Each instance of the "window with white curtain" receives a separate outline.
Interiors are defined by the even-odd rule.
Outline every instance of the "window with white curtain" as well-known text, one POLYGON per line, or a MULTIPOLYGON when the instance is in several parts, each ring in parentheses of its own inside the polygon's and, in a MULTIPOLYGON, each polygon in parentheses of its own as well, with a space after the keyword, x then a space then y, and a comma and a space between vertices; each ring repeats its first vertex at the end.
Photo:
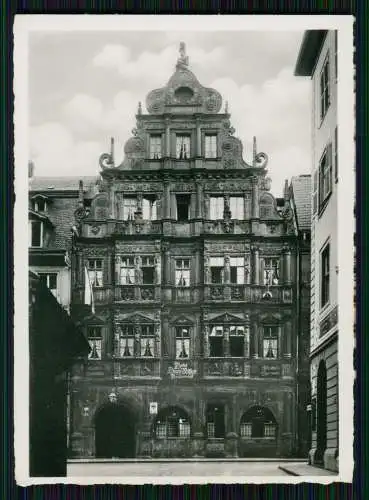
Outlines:
POLYGON ((150 138, 150 158, 153 159, 160 159, 162 155, 161 147, 162 143, 162 140, 161 135, 151 135, 150 138))
POLYGON ((210 197, 210 219, 213 220, 219 220, 224 218, 224 198, 220 196, 216 197, 210 197))
POLYGON ((244 284, 244 258, 242 257, 231 257, 230 260, 230 282, 234 284, 244 284))
POLYGON ((189 159, 190 157, 190 137, 189 135, 185 135, 177 134, 176 139, 176 158, 179 159, 189 159))
POLYGON ((176 327, 176 359, 184 359, 189 357, 190 351, 190 332, 189 327, 180 327, 176 327))
POLYGON ((229 200, 230 200, 230 205, 231 217, 232 219, 243 220, 244 218, 244 199, 243 197, 239 197, 231 196, 229 200))
POLYGON ((120 285, 134 284, 135 282, 135 273, 134 258, 132 257, 121 257, 120 278, 120 285))
POLYGON ((175 285, 178 287, 186 287, 190 286, 190 259, 176 259, 175 264, 175 285))
POLYGON ((217 156, 217 135, 215 134, 206 134, 205 137, 205 158, 216 158, 217 156))
POLYGON ((143 198, 142 203, 142 215, 144 220, 157 220, 157 202, 155 198, 150 196, 147 196, 143 198))
POLYGON ((123 199, 123 220, 132 220, 134 219, 134 215, 137 210, 137 198, 129 197, 123 199))

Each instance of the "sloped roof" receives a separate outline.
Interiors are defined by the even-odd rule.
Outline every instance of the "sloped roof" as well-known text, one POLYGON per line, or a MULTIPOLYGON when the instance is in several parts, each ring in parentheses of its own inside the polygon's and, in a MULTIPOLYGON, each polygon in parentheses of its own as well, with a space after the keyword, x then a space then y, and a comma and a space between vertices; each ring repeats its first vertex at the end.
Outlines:
POLYGON ((298 230, 306 230, 311 228, 311 176, 306 174, 307 175, 294 176, 291 180, 291 188, 296 211, 298 230))
POLYGON ((47 192, 60 191, 78 191, 79 187, 79 180, 83 180, 84 191, 89 190, 100 178, 96 176, 72 176, 60 177, 38 176, 29 179, 29 191, 33 192, 36 191, 43 191, 47 192))

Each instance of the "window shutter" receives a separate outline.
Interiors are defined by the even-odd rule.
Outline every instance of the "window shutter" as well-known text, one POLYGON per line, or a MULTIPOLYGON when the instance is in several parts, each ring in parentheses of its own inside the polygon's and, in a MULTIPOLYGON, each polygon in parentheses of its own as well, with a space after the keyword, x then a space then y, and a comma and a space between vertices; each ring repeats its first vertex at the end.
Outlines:
POLYGON ((318 208, 318 170, 316 170, 314 174, 313 183, 313 214, 314 216, 317 212, 318 208))
POLYGON ((332 179, 333 161, 332 144, 331 142, 328 146, 327 151, 327 159, 329 163, 329 169, 328 167, 329 175, 329 188, 328 192, 331 192, 332 190, 332 179))

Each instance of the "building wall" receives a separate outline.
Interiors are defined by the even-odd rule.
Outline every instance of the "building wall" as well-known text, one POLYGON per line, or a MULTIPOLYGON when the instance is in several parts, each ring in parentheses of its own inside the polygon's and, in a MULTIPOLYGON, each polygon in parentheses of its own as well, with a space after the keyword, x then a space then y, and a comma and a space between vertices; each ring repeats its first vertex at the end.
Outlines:
MULTIPOLYGON (((335 133, 337 125, 337 84, 335 62, 336 42, 334 31, 328 31, 316 63, 312 77, 313 95, 312 105, 313 162, 312 166, 313 192, 312 247, 311 246, 312 264, 311 312, 311 379, 313 411, 316 407, 317 389, 317 377, 320 360, 324 360, 327 372, 327 414, 326 425, 327 433, 326 450, 324 454, 324 467, 337 471, 338 439, 338 420, 337 389, 338 385, 337 344, 338 322, 338 271, 337 218, 337 180, 335 175, 336 167, 335 161, 336 153, 335 133), (332 145, 332 170, 331 193, 325 207, 320 211, 319 206, 319 166, 324 149, 330 144, 332 145), (328 241, 330 245, 329 280, 329 302, 321 308, 321 250, 328 241), (330 85, 330 104, 324 119, 320 119, 320 77, 327 55, 330 61, 329 81, 330 85), (318 208, 314 212, 314 195, 318 197, 318 208)), ((312 449, 310 453, 311 461, 315 461, 314 457, 317 449, 317 439, 316 432, 312 431, 312 449)), ((318 418, 318 410, 313 419, 318 418)))

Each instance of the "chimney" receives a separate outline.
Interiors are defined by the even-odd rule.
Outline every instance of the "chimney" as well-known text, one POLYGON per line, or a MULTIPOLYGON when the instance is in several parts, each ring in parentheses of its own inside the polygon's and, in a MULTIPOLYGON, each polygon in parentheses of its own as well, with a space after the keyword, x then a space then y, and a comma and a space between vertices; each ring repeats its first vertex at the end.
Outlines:
POLYGON ((78 204, 83 207, 84 203, 83 183, 83 182, 81 179, 79 182, 79 195, 78 204))
POLYGON ((28 176, 30 180, 34 175, 34 163, 31 161, 29 161, 28 164, 28 176))
POLYGON ((289 184, 287 179, 285 180, 284 191, 284 199, 287 200, 289 199, 289 184))

